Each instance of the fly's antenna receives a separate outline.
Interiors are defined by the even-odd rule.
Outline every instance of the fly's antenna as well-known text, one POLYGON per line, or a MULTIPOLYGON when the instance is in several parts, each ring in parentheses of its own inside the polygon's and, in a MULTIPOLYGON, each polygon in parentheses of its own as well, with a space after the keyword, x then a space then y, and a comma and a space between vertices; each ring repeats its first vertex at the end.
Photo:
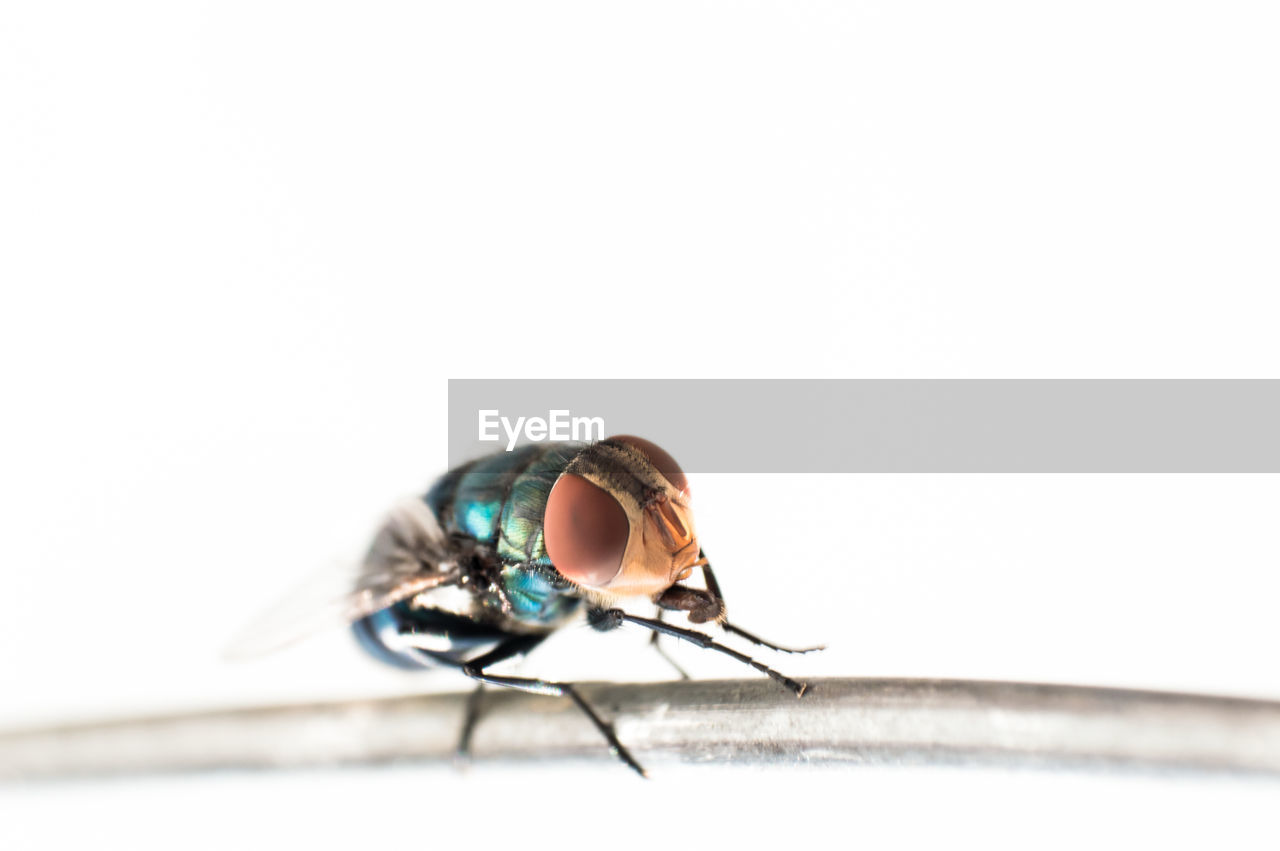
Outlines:
MULTIPOLYGON (((776 651, 792 654, 802 654, 826 649, 824 645, 820 645, 802 648, 792 648, 781 646, 765 640, 745 630, 735 626, 726 621, 721 621, 720 625, 725 631, 739 636, 755 644, 776 651)), ((698 561, 693 565, 700 568, 702 572, 707 591, 714 599, 719 600, 722 606, 724 602, 723 594, 717 579, 704 550, 700 549, 698 561)))

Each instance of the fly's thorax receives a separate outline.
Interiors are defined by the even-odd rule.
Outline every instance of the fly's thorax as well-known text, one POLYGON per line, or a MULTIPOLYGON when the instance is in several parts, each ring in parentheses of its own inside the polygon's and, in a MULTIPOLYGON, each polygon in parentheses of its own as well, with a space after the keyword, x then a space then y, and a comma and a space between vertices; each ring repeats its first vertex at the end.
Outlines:
POLYGON ((547 552, 557 570, 597 603, 632 597, 654 597, 688 576, 700 555, 686 477, 667 453, 643 439, 624 436, 601 441, 585 449, 567 465, 548 498, 545 525, 547 552))

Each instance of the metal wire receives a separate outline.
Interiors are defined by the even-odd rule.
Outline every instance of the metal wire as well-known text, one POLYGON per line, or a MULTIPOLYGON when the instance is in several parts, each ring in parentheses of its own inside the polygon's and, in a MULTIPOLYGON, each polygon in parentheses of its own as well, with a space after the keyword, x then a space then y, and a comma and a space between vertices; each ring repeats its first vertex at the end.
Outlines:
MULTIPOLYGON (((583 685, 582 690, 641 762, 649 767, 676 762, 803 764, 851 763, 1032 765, 1055 767, 1246 773, 1280 779, 1280 702, 1099 688, 996 682, 884 679, 816 679, 802 700, 766 680, 583 685)), ((274 769, 395 762, 442 763, 453 759, 467 694, 254 708, 0 733, 0 780, 22 780, 222 769, 274 769)), ((474 734, 473 753, 476 765, 515 760, 612 760, 597 732, 568 700, 489 690, 474 734)))

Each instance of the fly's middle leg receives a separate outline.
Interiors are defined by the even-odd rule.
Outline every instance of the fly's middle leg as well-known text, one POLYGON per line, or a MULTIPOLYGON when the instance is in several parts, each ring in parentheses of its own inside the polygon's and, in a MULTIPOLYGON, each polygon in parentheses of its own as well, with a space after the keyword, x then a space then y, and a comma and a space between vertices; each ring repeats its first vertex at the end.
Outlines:
POLYGON ((462 672, 479 683, 509 688, 529 693, 569 697, 574 703, 589 719, 605 739, 611 751, 624 763, 643 777, 647 777, 647 773, 618 739, 611 724, 605 722, 572 684, 525 677, 506 676, 487 673, 485 669, 514 656, 525 653, 542 640, 543 636, 526 637, 522 636, 506 640, 491 651, 462 666, 462 672))
MULTIPOLYGON (((612 609, 590 608, 587 613, 587 622, 593 629, 603 632, 608 632, 621 626, 624 620, 621 616, 621 610, 612 609)), ((656 630, 651 633, 649 644, 675 669, 682 680, 689 680, 690 676, 676 660, 668 654, 660 642, 661 632, 656 630)), ((659 606, 655 620, 659 622, 663 622, 664 610, 659 606)))
MULTIPOLYGON (((656 630, 651 632, 649 643, 677 672, 681 680, 689 680, 690 676, 685 670, 663 647, 660 642, 663 632, 656 630)), ((655 620, 662 623, 664 619, 664 609, 658 608, 655 620)))

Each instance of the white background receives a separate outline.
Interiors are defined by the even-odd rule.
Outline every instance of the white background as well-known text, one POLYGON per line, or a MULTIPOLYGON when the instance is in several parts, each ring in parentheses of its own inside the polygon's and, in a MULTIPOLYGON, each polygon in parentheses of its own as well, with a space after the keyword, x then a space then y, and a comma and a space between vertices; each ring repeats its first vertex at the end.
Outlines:
MULTIPOLYGON (((680 3, 7 3, 0 12, 0 400, 0 725, 172 709, 460 687, 456 680, 405 676, 365 661, 340 631, 253 666, 227 667, 217 653, 243 622, 310 570, 358 557, 384 508, 442 472, 447 377, 1275 377, 1280 192, 1278 15, 1268 3, 680 3)), ((699 525, 739 622, 785 642, 828 641, 830 652, 779 666, 801 674, 981 677, 1125 685, 1276 697, 1277 476, 696 477, 699 525)), ((679 770, 645 785, 611 765, 595 770, 361 771, 0 789, 0 847, 255 847, 271 839, 315 848, 496 842, 513 847, 814 844, 1179 845, 1274 843, 1274 784, 959 770, 679 770)), ((570 628, 526 664, 534 673, 602 679, 666 677, 639 637, 570 628)), ((732 663, 676 651, 701 676, 740 676, 732 663)))

